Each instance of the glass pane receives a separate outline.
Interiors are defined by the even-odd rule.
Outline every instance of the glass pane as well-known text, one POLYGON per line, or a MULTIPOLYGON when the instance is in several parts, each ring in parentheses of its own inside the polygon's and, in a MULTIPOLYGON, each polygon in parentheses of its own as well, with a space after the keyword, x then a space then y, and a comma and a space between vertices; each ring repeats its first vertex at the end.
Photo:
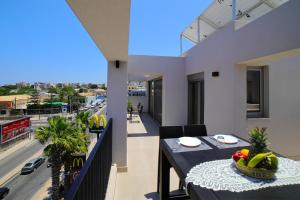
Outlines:
POLYGON ((261 104, 261 99, 260 95, 261 91, 261 70, 248 70, 247 73, 247 111, 250 112, 260 112, 261 104))

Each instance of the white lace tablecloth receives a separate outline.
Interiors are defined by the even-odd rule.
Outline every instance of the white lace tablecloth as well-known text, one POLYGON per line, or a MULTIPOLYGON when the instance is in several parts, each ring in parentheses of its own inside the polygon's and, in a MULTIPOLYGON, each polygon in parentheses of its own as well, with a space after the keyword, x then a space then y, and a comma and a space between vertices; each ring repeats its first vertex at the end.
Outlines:
POLYGON ((234 192, 240 192, 252 190, 257 190, 263 188, 288 185, 300 184, 300 165, 298 162, 285 158, 279 158, 278 170, 276 173, 276 179, 272 180, 262 180, 249 177, 239 172, 234 165, 232 159, 220 160, 211 161, 202 163, 192 168, 187 175, 186 182, 186 186, 190 183, 209 189, 216 191, 224 190, 234 192))

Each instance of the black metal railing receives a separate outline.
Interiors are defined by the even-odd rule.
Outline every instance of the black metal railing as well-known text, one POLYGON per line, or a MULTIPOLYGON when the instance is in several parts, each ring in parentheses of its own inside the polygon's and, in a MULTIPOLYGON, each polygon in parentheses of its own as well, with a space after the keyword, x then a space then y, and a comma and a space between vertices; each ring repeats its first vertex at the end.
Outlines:
POLYGON ((100 136, 94 148, 80 171, 79 175, 77 176, 70 189, 67 193, 65 199, 68 200, 104 200, 109 179, 110 171, 112 163, 112 119, 110 119, 106 127, 103 132, 100 136))

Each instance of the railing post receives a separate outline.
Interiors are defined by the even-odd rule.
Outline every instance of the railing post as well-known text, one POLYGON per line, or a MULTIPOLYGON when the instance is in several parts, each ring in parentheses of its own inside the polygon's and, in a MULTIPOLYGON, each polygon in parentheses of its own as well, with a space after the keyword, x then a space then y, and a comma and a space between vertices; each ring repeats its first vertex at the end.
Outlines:
POLYGON ((232 0, 232 21, 235 21, 236 19, 236 0, 232 0))
POLYGON ((198 17, 197 20, 197 38, 199 44, 200 42, 200 17, 198 17))

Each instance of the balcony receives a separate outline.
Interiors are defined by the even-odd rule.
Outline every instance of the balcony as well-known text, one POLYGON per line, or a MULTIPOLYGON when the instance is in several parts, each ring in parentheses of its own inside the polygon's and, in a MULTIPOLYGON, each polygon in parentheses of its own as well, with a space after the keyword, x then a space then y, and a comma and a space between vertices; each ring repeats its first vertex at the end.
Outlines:
MULTIPOLYGON (((128 144, 128 173, 118 173, 116 179, 116 184, 115 189, 114 200, 121 200, 144 199, 158 199, 158 193, 156 193, 157 174, 159 141, 158 132, 158 126, 156 122, 147 114, 143 114, 141 118, 137 115, 134 116, 133 119, 128 121, 128 136, 127 140, 128 144)), ((171 190, 177 189, 179 181, 174 171, 172 169, 171 184, 171 190)))
MULTIPOLYGON (((204 81, 205 87, 204 97, 205 103, 203 111, 204 121, 208 129, 208 134, 225 133, 235 134, 241 138, 247 138, 249 130, 256 126, 264 126, 269 127, 272 150, 288 157, 299 155, 298 141, 299 135, 299 114, 296 110, 299 96, 295 96, 299 76, 294 72, 300 61, 298 57, 299 53, 299 26, 295 26, 298 22, 299 14, 298 9, 300 5, 298 1, 291 1, 280 8, 236 31, 233 23, 220 27, 209 39, 205 39, 209 34, 199 34, 202 30, 196 31, 196 42, 204 41, 191 49, 184 55, 180 57, 145 56, 129 56, 127 51, 130 1, 122 1, 123 5, 118 6, 119 10, 115 10, 114 1, 99 0, 86 4, 79 1, 69 0, 70 5, 96 43, 102 50, 108 61, 108 117, 113 119, 112 131, 105 131, 103 135, 112 135, 112 144, 108 145, 113 154, 107 158, 117 165, 108 170, 108 163, 93 162, 93 157, 80 173, 78 180, 73 187, 73 193, 78 193, 81 189, 89 194, 93 193, 96 197, 99 193, 104 198, 109 173, 108 199, 158 199, 156 188, 158 148, 158 125, 146 114, 140 117, 136 115, 132 120, 126 121, 127 83, 130 76, 147 81, 158 81, 160 88, 158 95, 161 99, 161 122, 163 126, 174 125, 187 125, 189 99, 188 88, 192 78, 200 73, 205 73, 198 82, 204 81), (270 108, 272 120, 255 119, 247 120, 246 115, 247 110, 246 99, 246 67, 266 65, 273 71, 270 77, 270 108), (111 13, 115 13, 109 24, 102 22, 109 17, 111 13), (281 101, 291 102, 291 107, 282 107, 281 101), (88 174, 89 166, 96 165, 97 169, 88 174), (90 179, 95 183, 84 183, 83 179, 90 179), (100 190, 97 185, 106 185, 100 190), (218 72, 218 76, 213 76, 214 72, 218 72), (105 182, 98 183, 99 179, 105 182)), ((176 189, 179 183, 173 171, 171 179, 171 189, 176 189)), ((95 149, 100 152, 97 148, 103 145, 98 144, 95 149)), ((247 15, 252 15, 248 8, 247 15)), ((72 193, 71 199, 76 199, 72 193)), ((268 1, 260 1, 261 4, 268 1)), ((233 12, 235 18, 237 13, 233 12)), ((229 20, 231 15, 229 11, 229 20)))
MULTIPOLYGON (((79 176, 65 199, 80 199, 83 197, 91 199, 100 198, 98 199, 121 200, 144 199, 159 199, 158 193, 156 193, 157 182, 158 152, 159 144, 158 129, 158 125, 147 113, 142 115, 134 115, 132 120, 127 120, 128 130, 128 135, 127 139, 128 145, 128 172, 117 172, 116 166, 112 165, 109 173, 108 164, 112 162, 101 159, 100 163, 98 157, 100 152, 96 149, 107 149, 107 147, 100 147, 106 145, 109 141, 109 137, 105 137, 112 133, 111 132, 112 123, 110 122, 103 136, 99 140, 97 145, 95 145, 91 158, 81 171, 79 176), (98 188, 98 187, 93 186, 96 182, 99 185, 108 185, 107 192, 105 187, 98 188), (101 173, 97 173, 92 169, 105 169, 103 170, 97 170, 101 173), (98 163, 97 167, 95 163, 98 163)), ((175 190, 178 188, 179 180, 174 170, 171 170, 171 180, 170 189, 175 190)), ((105 157, 107 152, 101 154, 101 158, 105 157)), ((108 155, 107 159, 112 155, 108 155)))

